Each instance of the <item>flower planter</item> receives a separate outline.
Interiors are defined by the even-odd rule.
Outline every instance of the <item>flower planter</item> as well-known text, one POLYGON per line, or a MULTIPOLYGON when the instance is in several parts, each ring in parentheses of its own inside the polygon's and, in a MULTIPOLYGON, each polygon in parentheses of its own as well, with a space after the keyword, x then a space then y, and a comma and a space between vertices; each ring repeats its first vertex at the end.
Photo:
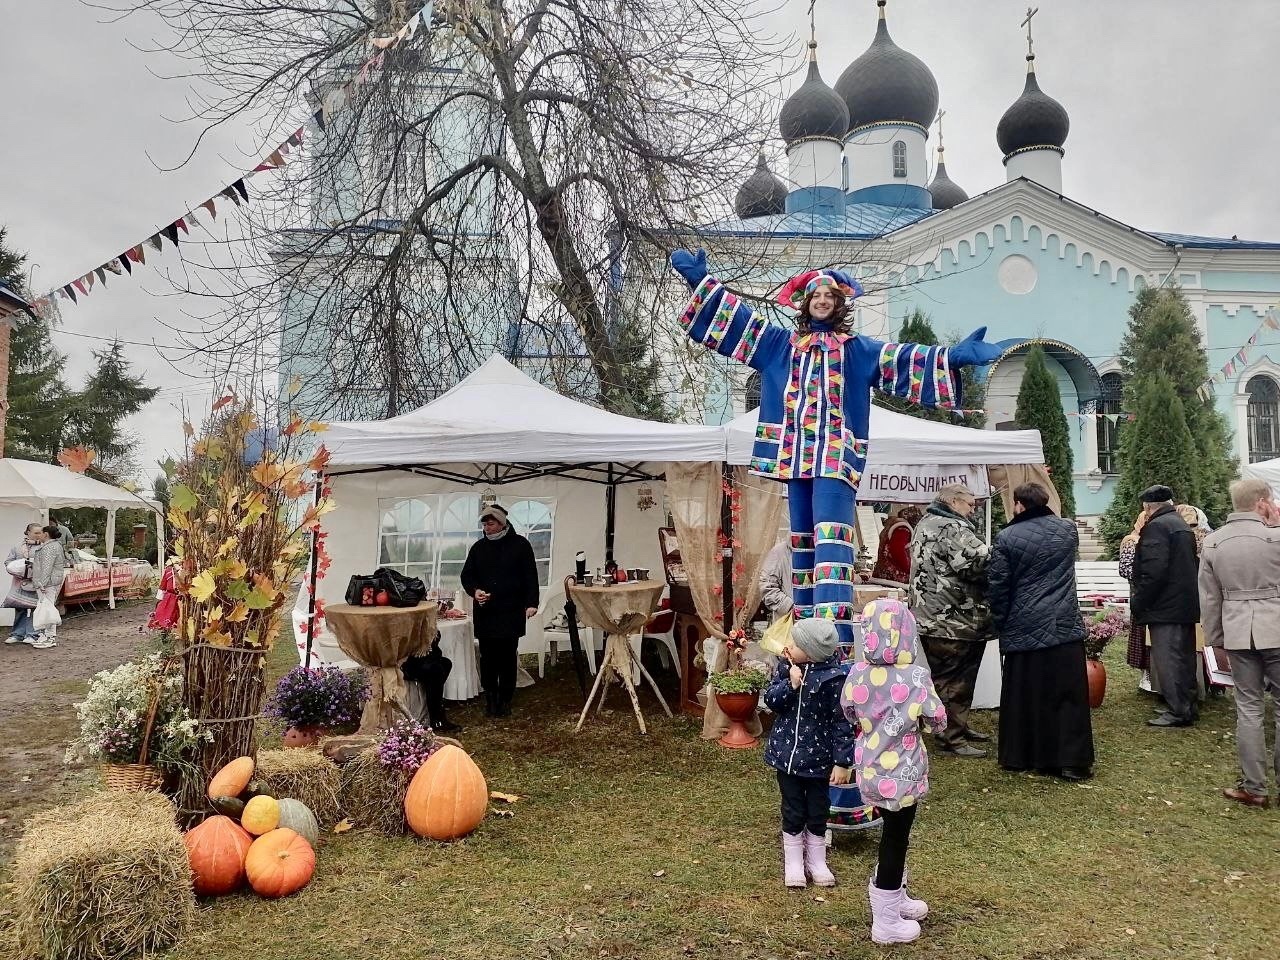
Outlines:
POLYGON ((1101 706, 1105 697, 1107 676, 1104 664, 1098 660, 1087 659, 1086 664, 1086 670, 1088 686, 1088 694, 1089 706, 1094 709, 1101 706))
POLYGON ((717 741, 721 746, 731 749, 749 749, 758 745, 759 740, 748 732, 744 724, 756 714, 759 695, 759 690, 745 693, 715 693, 716 703, 730 721, 730 729, 717 741))
POLYGON ((327 728, 316 725, 290 726, 283 735, 283 743, 286 748, 305 748, 313 746, 317 741, 329 733, 327 728))
POLYGON ((117 763, 105 763, 100 766, 104 784, 109 791, 150 792, 161 789, 164 782, 164 775, 153 765, 142 763, 121 764, 117 763))

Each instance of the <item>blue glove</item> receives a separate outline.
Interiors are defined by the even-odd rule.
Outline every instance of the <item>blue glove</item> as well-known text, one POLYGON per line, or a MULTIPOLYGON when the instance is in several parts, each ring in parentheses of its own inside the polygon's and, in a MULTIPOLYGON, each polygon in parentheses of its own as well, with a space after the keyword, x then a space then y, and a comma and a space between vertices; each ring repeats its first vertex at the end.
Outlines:
POLYGON ((973 366, 984 366, 990 364, 997 360, 1005 352, 998 346, 985 341, 986 326, 976 330, 963 340, 947 349, 947 356, 950 367, 973 366))
POLYGON ((708 274, 707 265, 707 257, 705 249, 699 248, 694 254, 686 250, 677 250, 670 257, 671 266, 685 279, 691 289, 695 289, 708 274))

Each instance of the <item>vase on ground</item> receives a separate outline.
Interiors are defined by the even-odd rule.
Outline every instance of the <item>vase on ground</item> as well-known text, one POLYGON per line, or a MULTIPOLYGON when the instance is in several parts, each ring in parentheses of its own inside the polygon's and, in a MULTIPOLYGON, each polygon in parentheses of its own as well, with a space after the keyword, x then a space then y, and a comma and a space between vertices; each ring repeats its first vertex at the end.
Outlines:
POLYGON ((756 713, 759 695, 759 690, 741 693, 716 693, 715 697, 717 704, 730 722, 729 730, 717 741, 721 746, 731 749, 746 749, 756 747, 759 742, 758 738, 749 733, 745 725, 756 713))
POLYGON ((285 747, 294 748, 304 748, 313 746, 319 739, 327 735, 327 729, 318 725, 299 725, 289 727, 283 735, 283 742, 285 747))
POLYGON ((1107 676, 1104 664, 1100 660, 1087 659, 1086 664, 1086 669, 1088 685, 1088 696, 1090 708, 1096 709, 1101 706, 1105 697, 1107 676))

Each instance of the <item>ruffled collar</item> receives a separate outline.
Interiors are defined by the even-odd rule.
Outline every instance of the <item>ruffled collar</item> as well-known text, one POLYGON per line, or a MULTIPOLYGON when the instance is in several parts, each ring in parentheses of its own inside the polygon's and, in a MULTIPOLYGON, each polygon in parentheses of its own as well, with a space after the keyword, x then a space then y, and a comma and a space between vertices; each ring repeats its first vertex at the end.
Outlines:
POLYGON ((829 330, 815 330, 807 334, 796 333, 792 335, 792 346, 798 350, 807 351, 815 348, 830 352, 835 351, 842 351, 845 343, 851 338, 851 334, 836 333, 829 330))

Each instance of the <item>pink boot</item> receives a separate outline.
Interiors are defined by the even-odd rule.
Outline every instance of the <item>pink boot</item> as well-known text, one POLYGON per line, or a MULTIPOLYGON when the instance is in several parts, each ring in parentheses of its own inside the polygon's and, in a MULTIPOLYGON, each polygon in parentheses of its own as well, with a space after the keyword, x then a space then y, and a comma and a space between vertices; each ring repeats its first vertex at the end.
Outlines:
MULTIPOLYGON (((907 891, 907 886, 909 879, 909 871, 904 870, 902 890, 903 896, 900 913, 905 918, 917 921, 925 919, 929 911, 928 902, 910 897, 907 891)), ((873 868, 872 879, 873 884, 878 871, 878 864, 873 868)))
POLYGON ((874 942, 882 945, 912 942, 919 938, 921 931, 919 923, 914 920, 902 917, 901 910, 904 889, 884 890, 877 888, 872 880, 869 884, 868 891, 872 914, 872 928, 871 935, 874 942))
POLYGON ((806 829, 802 835, 804 842, 804 860, 805 868, 809 878, 816 886, 825 887, 832 887, 836 885, 836 878, 829 868, 826 861, 827 850, 824 836, 812 834, 806 829))
POLYGON ((807 886, 805 870, 805 842, 803 833, 794 835, 783 832, 782 837, 782 845, 784 857, 784 884, 790 888, 803 888, 807 886))

